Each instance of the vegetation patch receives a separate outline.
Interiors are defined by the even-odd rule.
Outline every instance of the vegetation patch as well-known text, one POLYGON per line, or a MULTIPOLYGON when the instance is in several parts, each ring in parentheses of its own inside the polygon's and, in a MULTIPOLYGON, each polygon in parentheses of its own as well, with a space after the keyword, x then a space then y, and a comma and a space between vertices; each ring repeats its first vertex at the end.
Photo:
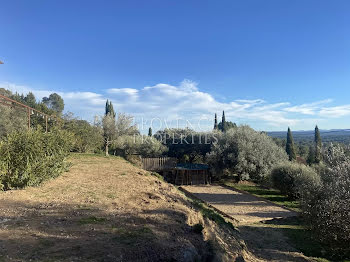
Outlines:
POLYGON ((228 228, 232 230, 236 230, 235 229, 234 225, 230 222, 226 221, 223 216, 218 213, 214 210, 208 207, 204 204, 201 202, 197 200, 192 200, 193 206, 197 209, 202 213, 203 217, 207 218, 213 221, 220 226, 223 226, 228 228))

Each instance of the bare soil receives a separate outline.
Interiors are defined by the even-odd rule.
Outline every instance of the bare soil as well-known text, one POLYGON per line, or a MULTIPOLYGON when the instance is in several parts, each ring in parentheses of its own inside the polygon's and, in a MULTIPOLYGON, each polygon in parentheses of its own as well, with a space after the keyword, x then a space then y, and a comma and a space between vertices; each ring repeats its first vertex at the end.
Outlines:
POLYGON ((132 165, 125 160, 113 157, 108 158, 97 156, 75 155, 70 159, 73 165, 70 171, 55 179, 47 182, 38 187, 30 187, 25 189, 0 192, 0 261, 195 261, 265 261, 257 258, 248 251, 244 242, 239 239, 239 233, 219 226, 194 209, 190 201, 173 186, 162 181, 147 172, 132 165), (193 231, 193 225, 201 223, 204 227, 202 232, 193 231))
POLYGON ((184 189, 192 193, 192 194, 237 220, 240 224, 258 222, 266 220, 296 216, 297 213, 263 200, 252 195, 241 192, 218 185, 203 185, 201 186, 185 186, 184 189))
POLYGON ((237 228, 239 229, 241 238, 244 240, 249 251, 253 253, 254 257, 266 261, 313 261, 313 259, 305 256, 293 247, 288 238, 283 232, 282 228, 267 226, 264 223, 280 219, 286 219, 298 215, 296 213, 252 195, 217 185, 208 185, 204 186, 186 186, 182 188, 191 193, 196 197, 204 201, 238 221, 237 228))

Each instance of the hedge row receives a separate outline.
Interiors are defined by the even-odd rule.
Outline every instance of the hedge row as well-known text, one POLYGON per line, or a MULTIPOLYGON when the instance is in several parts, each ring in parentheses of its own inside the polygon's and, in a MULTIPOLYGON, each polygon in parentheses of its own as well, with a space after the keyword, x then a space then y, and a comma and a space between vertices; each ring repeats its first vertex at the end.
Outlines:
POLYGON ((45 180, 56 177, 68 168, 68 164, 65 160, 69 154, 72 144, 72 135, 68 132, 63 130, 55 129, 48 133, 43 132, 41 128, 40 129, 22 132, 14 132, 10 134, 2 141, 0 141, 0 189, 6 190, 28 186, 38 185, 45 180))

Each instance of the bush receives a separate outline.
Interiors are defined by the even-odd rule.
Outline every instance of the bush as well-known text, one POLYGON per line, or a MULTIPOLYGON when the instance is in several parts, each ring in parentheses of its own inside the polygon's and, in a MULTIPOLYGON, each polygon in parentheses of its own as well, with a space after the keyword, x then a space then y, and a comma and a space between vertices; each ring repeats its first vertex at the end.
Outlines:
POLYGON ((217 142, 212 145, 212 149, 208 157, 208 161, 212 166, 215 175, 220 177, 225 172, 230 172, 238 175, 239 180, 250 179, 258 181, 262 181, 267 177, 271 170, 275 165, 288 159, 286 152, 280 147, 269 137, 265 134, 254 130, 248 126, 239 126, 239 127, 231 129, 224 133, 215 133, 215 137, 217 138, 217 142))
POLYGON ((84 120, 72 119, 66 119, 63 128, 68 131, 74 134, 73 145, 72 151, 82 153, 92 153, 96 152, 103 147, 104 141, 101 129, 97 127, 92 125, 88 122, 84 120))
POLYGON ((113 142, 112 147, 116 153, 115 154, 125 157, 128 155, 137 154, 143 157, 158 157, 168 150, 162 143, 153 137, 137 135, 132 136, 128 135, 124 135, 119 137, 113 142))
POLYGON ((15 132, 8 135, 0 145, 0 183, 2 188, 6 190, 14 188, 22 188, 26 186, 38 185, 43 181, 50 178, 56 177, 64 171, 67 167, 65 160, 69 153, 71 148, 72 135, 64 130, 54 129, 48 133, 44 133, 42 129, 40 129, 23 132, 15 132))
POLYGON ((326 166, 321 168, 322 185, 313 188, 313 193, 301 193, 301 204, 303 213, 309 224, 313 232, 316 234, 317 238, 329 248, 335 258, 350 258, 350 194, 350 159, 341 147, 331 145, 323 156, 326 166))
POLYGON ((273 186, 292 199, 296 199, 300 197, 300 192, 304 192, 304 196, 308 192, 313 188, 321 185, 321 180, 319 175, 311 168, 304 165, 299 164, 290 162, 286 162, 281 164, 274 168, 271 172, 271 178, 273 186))

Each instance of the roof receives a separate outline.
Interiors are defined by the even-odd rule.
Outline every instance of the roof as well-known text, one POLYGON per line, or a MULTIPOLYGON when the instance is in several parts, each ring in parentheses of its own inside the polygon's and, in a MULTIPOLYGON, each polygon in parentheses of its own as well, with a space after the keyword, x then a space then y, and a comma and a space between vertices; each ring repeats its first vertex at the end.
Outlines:
POLYGON ((205 164, 200 164, 184 163, 178 163, 175 168, 177 169, 186 170, 205 170, 209 169, 209 166, 205 164))

